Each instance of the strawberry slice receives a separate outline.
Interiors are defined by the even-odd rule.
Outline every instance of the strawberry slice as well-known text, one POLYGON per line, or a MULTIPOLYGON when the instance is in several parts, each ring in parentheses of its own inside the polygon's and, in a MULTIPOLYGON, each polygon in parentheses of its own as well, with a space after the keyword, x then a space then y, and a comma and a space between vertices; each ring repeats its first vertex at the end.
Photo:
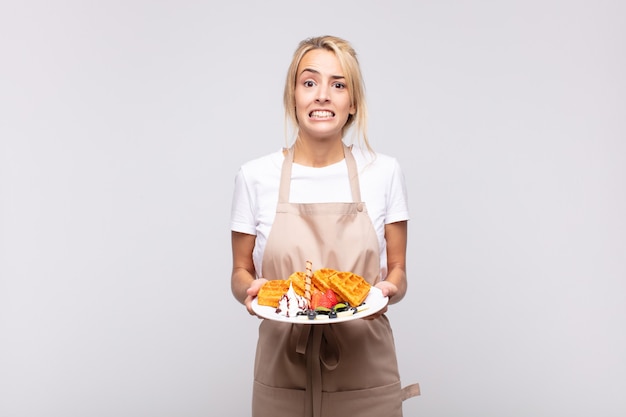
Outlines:
POLYGON ((314 291, 311 296, 310 304, 310 308, 314 310, 319 304, 320 302, 320 300, 323 295, 322 293, 318 291, 314 291))
POLYGON ((328 308, 332 308, 334 306, 338 303, 337 297, 335 293, 332 289, 328 288, 324 294, 324 295, 328 300, 328 302, 330 303, 330 307, 329 305, 328 308))
POLYGON ((314 291, 311 297, 311 304, 310 308, 313 309, 317 309, 315 308, 319 307, 331 308, 337 303, 331 304, 331 300, 328 298, 324 292, 319 291, 315 290, 317 291, 314 291))

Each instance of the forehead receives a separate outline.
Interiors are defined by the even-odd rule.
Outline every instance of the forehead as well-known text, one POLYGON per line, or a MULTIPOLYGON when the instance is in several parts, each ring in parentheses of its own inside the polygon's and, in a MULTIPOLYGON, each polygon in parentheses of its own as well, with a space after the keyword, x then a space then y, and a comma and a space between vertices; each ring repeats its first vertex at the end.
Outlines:
POLYGON ((323 49, 315 49, 306 53, 302 58, 298 66, 297 72, 299 76, 302 72, 307 70, 317 72, 322 74, 335 75, 333 76, 343 75, 343 69, 342 69, 339 61, 334 52, 323 49))

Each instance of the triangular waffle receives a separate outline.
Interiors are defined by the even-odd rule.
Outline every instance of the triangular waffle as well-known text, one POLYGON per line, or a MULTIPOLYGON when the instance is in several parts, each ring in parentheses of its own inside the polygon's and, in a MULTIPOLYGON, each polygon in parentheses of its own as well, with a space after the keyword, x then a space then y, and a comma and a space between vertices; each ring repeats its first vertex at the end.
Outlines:
POLYGON ((289 278, 291 281, 292 286, 294 290, 297 295, 304 296, 305 292, 305 285, 306 273, 301 271, 297 271, 292 274, 289 278))
MULTIPOLYGON (((315 289, 324 293, 329 289, 332 289, 330 285, 330 280, 332 276, 338 273, 336 270, 328 268, 322 268, 317 270, 313 273, 312 280, 313 285, 315 289)), ((335 293, 339 302, 345 301, 345 298, 333 290, 335 293)))
POLYGON ((329 285, 334 292, 354 307, 361 305, 369 293, 371 285, 362 277, 351 272, 338 272, 329 277, 329 285))
POLYGON ((263 306, 278 307, 279 301, 282 297, 288 290, 292 281, 288 279, 286 280, 276 279, 278 280, 270 280, 264 283, 260 289, 257 295, 258 301, 257 299, 258 305, 263 306))
POLYGON ((312 276, 312 283, 315 288, 320 291, 323 292, 330 288, 330 284, 329 284, 331 276, 337 273, 337 271, 333 269, 327 268, 323 268, 315 271, 312 276))

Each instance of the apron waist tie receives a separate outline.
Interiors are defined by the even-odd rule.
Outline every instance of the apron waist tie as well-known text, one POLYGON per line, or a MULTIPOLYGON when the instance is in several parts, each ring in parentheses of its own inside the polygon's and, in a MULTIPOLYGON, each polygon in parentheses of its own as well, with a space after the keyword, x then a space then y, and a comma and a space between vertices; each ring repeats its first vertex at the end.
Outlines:
MULTIPOLYGON (((321 333, 323 337, 318 344, 320 345, 318 354, 313 356, 319 357, 325 368, 329 370, 333 370, 337 368, 340 360, 340 351, 336 334, 332 325, 321 325, 322 330, 321 333)), ((296 352, 303 355, 306 354, 306 350, 309 343, 312 325, 303 325, 301 327, 296 346, 296 352)))
POLYGON ((296 347, 297 353, 306 355, 307 377, 307 384, 306 389, 307 393, 305 405, 305 416, 319 417, 321 412, 322 390, 322 366, 328 370, 332 370, 336 369, 340 361, 340 351, 336 335, 332 325, 322 325, 318 326, 308 325, 303 325, 301 328, 296 347))
POLYGON ((306 349, 312 325, 304 325, 300 326, 300 334, 299 334, 296 346, 296 352, 303 355, 306 353, 306 349))
POLYGON ((320 359, 327 370, 335 370, 339 364, 340 358, 340 351, 337 337, 332 324, 322 325, 322 332, 323 336, 320 354, 320 359))

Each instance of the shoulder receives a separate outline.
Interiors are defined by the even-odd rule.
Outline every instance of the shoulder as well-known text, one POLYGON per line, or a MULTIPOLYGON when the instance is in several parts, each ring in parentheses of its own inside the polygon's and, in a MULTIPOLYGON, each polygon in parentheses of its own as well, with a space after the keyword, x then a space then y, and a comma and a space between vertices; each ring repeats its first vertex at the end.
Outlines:
POLYGON ((282 167, 282 163, 284 159, 283 153, 279 150, 269 154, 250 160, 242 164, 239 169, 237 174, 237 178, 245 180, 247 182, 254 182, 272 177, 279 175, 282 167))

